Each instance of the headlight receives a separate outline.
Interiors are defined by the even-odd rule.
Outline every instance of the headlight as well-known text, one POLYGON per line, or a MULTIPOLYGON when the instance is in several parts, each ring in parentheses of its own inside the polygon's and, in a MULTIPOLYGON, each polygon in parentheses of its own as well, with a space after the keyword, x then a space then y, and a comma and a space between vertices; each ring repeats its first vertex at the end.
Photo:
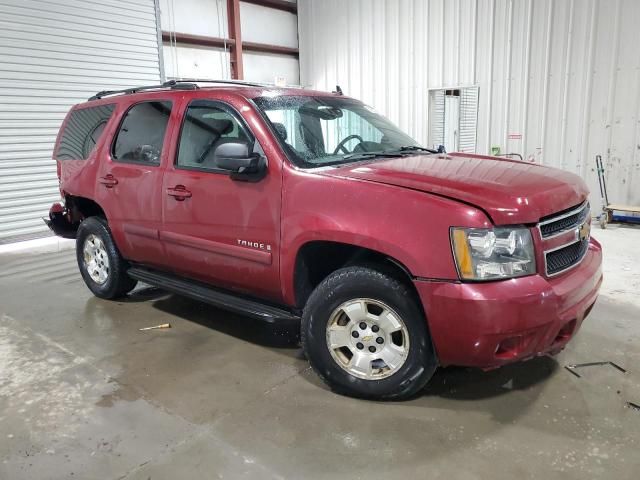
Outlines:
POLYGON ((530 231, 526 228, 500 228, 488 229, 451 227, 451 242, 460 279, 481 281, 517 277, 535 273, 535 263, 533 245, 530 231))

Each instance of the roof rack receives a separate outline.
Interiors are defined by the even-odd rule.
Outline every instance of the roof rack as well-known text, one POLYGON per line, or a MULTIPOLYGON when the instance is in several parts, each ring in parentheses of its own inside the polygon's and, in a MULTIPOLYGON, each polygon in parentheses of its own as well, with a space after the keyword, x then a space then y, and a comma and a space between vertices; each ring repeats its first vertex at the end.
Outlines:
POLYGON ((189 78, 179 78, 171 81, 179 82, 200 83, 207 83, 230 84, 234 84, 247 86, 262 87, 273 87, 273 84, 255 82, 251 82, 242 80, 228 79, 211 79, 189 78))
POLYGON ((164 89, 168 88, 172 89, 189 90, 194 90, 199 89, 199 86, 194 83, 189 83, 181 81, 170 80, 159 85, 143 86, 119 90, 105 90, 97 93, 87 100, 90 101, 100 99, 109 96, 119 94, 133 94, 142 91, 164 89))
POLYGON ((163 89, 169 88, 179 90, 196 90, 200 88, 197 83, 233 84, 238 85, 260 87, 273 86, 265 83, 260 83, 237 80, 207 79, 185 78, 180 79, 173 79, 165 82, 159 85, 143 86, 119 90, 105 90, 97 93, 88 99, 90 101, 100 99, 109 96, 119 94, 131 94, 143 91, 163 89))

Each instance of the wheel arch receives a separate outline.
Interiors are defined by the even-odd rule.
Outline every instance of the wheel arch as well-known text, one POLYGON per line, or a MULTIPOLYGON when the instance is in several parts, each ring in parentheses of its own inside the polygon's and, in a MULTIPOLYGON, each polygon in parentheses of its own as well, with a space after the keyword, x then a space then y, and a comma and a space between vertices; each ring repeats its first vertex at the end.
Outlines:
POLYGON ((54 233, 59 236, 65 238, 76 238, 78 229, 82 221, 87 218, 94 216, 99 216, 106 219, 106 215, 104 210, 98 203, 91 199, 86 197, 76 196, 64 193, 64 206, 58 203, 54 204, 49 211, 49 219, 45 221, 54 233))
POLYGON ((79 223, 86 218, 93 216, 101 216, 106 218, 105 211, 98 202, 90 198, 81 196, 77 196, 69 194, 65 194, 65 205, 70 214, 70 218, 73 223, 79 223))
POLYGON ((337 241, 311 240, 301 245, 297 251, 293 271, 293 291, 296 307, 302 309, 312 292, 328 275, 341 268, 351 266, 361 266, 368 267, 386 274, 396 279, 409 287, 416 295, 416 299, 419 299, 413 283, 414 277, 408 268, 399 260, 387 254, 374 249, 344 242, 337 241))

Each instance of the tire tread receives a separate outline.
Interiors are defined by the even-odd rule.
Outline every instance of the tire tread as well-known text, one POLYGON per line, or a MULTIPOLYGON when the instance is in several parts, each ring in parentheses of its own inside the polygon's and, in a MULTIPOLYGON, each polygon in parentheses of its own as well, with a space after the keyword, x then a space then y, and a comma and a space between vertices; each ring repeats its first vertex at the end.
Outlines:
POLYGON ((92 216, 83 220, 77 232, 76 253, 78 265, 82 276, 88 288, 98 297, 106 299, 113 299, 121 297, 127 294, 137 285, 137 281, 127 275, 128 262, 123 258, 114 242, 107 220, 103 217, 99 216, 92 216), (82 244, 86 236, 92 233, 100 237, 103 241, 109 257, 110 271, 109 275, 110 277, 104 285, 98 285, 90 278, 84 269, 82 263, 82 244))
MULTIPOLYGON (((348 283, 359 282, 375 282, 385 286, 394 294, 415 303, 417 299, 411 290, 400 281, 371 268, 358 266, 351 266, 337 270, 324 279, 315 289, 310 296, 303 311, 301 334, 301 341, 303 349, 310 363, 313 370, 334 392, 345 395, 371 399, 398 400, 410 398, 422 390, 431 377, 435 367, 431 369, 423 368, 402 382, 394 390, 381 395, 370 395, 357 392, 336 383, 326 376, 322 368, 313 361, 309 352, 310 348, 309 328, 312 321, 312 312, 320 302, 327 301, 338 286, 348 283)), ((425 321, 425 333, 426 339, 430 344, 430 339, 425 321)))

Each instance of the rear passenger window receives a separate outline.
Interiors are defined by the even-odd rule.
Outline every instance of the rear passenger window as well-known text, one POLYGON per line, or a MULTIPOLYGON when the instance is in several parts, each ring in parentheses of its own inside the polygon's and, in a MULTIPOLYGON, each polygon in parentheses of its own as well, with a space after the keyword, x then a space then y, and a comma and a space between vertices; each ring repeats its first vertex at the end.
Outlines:
POLYGON ((222 143, 246 143, 250 152, 253 148, 253 138, 230 108, 218 103, 207 100, 196 100, 190 104, 186 112, 181 132, 177 162, 177 166, 181 167, 214 170, 218 170, 214 156, 215 148, 222 143))
POLYGON ((136 104, 129 109, 122 122, 116 137, 112 155, 115 160, 126 162, 137 162, 155 165, 159 164, 165 134, 171 111, 172 103, 167 101, 155 101, 136 104))
POLYGON ((95 147, 104 130, 107 123, 113 112, 114 108, 113 104, 77 109, 71 112, 64 128, 56 155, 56 160, 87 159, 95 147))

